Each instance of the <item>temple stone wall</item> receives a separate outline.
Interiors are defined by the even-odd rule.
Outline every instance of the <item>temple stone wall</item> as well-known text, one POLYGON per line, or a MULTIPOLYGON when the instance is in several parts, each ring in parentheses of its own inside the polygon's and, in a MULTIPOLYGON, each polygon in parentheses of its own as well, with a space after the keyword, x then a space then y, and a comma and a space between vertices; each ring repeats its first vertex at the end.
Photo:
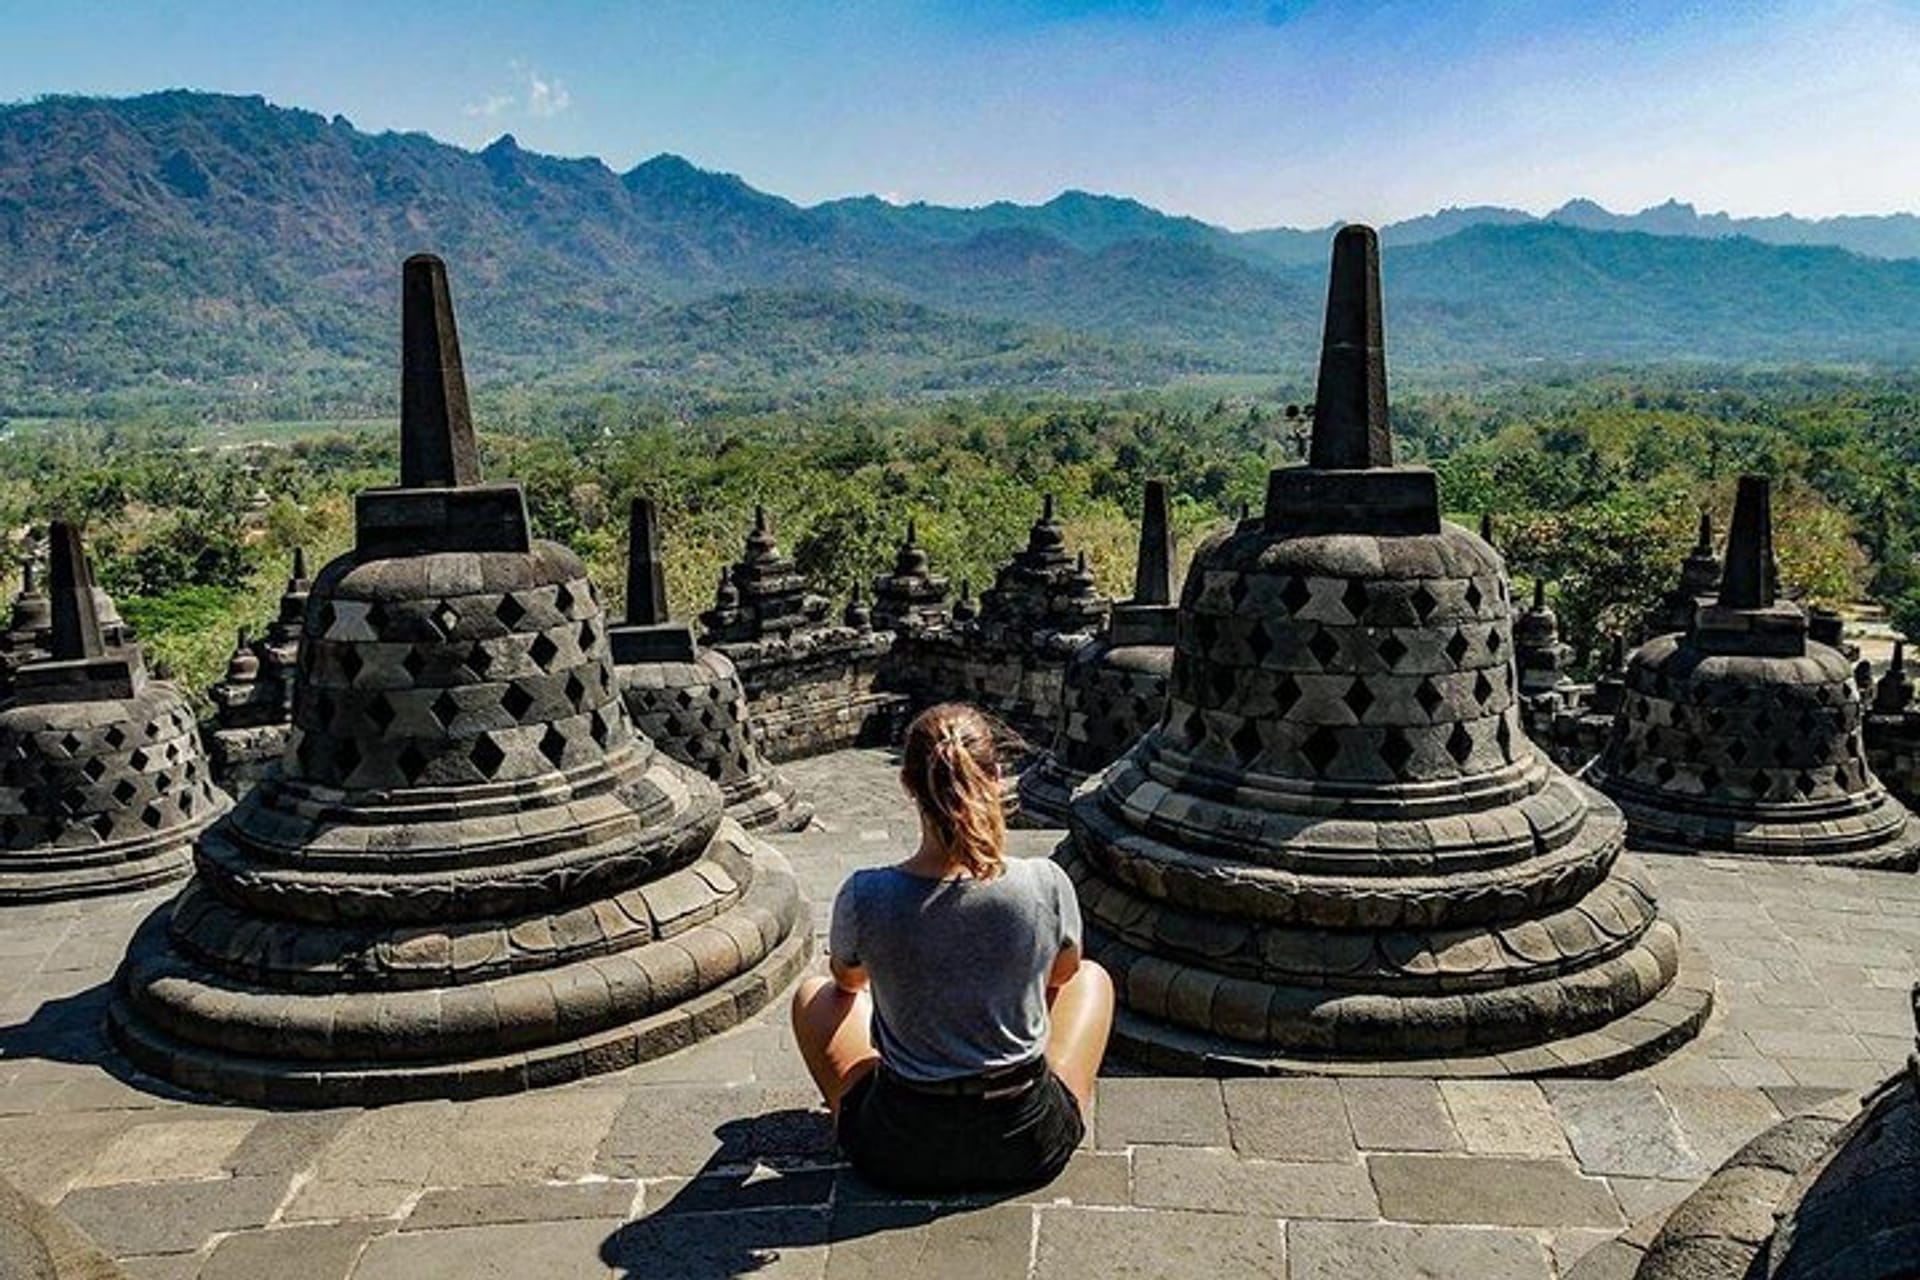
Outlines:
POLYGON ((832 628, 796 637, 715 646, 733 661, 750 704, 752 741, 764 757, 776 763, 860 745, 875 745, 896 741, 913 709, 913 699, 892 686, 892 637, 883 632, 861 633, 848 628, 832 628))

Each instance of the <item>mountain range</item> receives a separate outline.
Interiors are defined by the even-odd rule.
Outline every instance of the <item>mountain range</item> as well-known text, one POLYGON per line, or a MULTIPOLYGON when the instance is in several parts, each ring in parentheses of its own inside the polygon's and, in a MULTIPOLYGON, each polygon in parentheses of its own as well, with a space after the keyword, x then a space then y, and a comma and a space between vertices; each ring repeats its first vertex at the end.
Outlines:
MULTIPOLYGON (((1214 371, 1301 378, 1312 370, 1331 228, 1235 232, 1118 197, 1069 191, 1043 204, 950 208, 861 197, 803 206, 667 154, 618 174, 597 160, 540 156, 505 136, 476 153, 410 133, 364 134, 345 120, 244 97, 172 91, 125 99, 51 98, 0 108, 0 411, 26 412, 100 395, 320 397, 390 394, 398 260, 425 249, 449 259, 475 377, 570 386, 859 387, 912 391, 998 386, 1119 387, 1214 371)), ((1382 228, 1389 320, 1397 363, 1457 370, 1540 361, 1908 361, 1920 353, 1920 218, 1734 219, 1673 203, 1625 216, 1576 200, 1543 217, 1495 207, 1446 210, 1382 228)))

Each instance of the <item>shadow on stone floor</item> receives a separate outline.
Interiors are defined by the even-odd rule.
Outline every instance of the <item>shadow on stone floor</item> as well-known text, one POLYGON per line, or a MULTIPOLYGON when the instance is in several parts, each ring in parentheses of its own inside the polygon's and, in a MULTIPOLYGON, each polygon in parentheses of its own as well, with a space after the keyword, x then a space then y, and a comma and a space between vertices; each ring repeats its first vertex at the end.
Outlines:
POLYGON ((790 1108, 721 1123, 714 1131, 721 1144, 698 1173, 675 1188, 670 1199, 642 1217, 624 1224, 601 1244, 601 1259, 623 1280, 720 1280, 753 1275, 796 1251, 821 1250, 842 1242, 922 1227, 950 1215, 976 1211, 1019 1197, 1019 1191, 936 1200, 909 1200, 871 1186, 835 1160, 830 1121, 824 1111, 790 1108))

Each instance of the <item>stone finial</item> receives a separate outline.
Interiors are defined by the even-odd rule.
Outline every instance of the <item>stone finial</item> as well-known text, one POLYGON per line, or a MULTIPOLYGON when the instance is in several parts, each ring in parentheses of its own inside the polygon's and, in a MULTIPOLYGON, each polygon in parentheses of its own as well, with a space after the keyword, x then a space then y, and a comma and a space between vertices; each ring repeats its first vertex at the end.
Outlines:
POLYGON ((1545 578, 1536 578, 1534 582, 1531 608, 1535 612, 1544 612, 1546 608, 1545 587, 1545 578))
POLYGON ((1353 223, 1339 230, 1334 242, 1324 334, 1318 377, 1309 465, 1317 469, 1359 470, 1393 465, 1389 424, 1378 240, 1373 228, 1353 223))
POLYGON ((1713 538, 1711 512, 1703 507, 1699 513, 1699 517, 1696 543, 1693 549, 1693 554, 1700 557, 1711 558, 1713 554, 1713 538))
POLYGON ((907 524, 904 538, 902 543, 902 547, 912 547, 917 545, 917 519, 910 515, 907 524))
POLYGON ((50 555, 51 655, 56 661, 100 657, 105 650, 93 578, 77 527, 65 521, 54 521, 50 531, 50 555))
POLYGON ((669 621, 656 506, 649 497, 635 497, 630 508, 626 608, 626 623, 631 626, 655 626, 669 621))
POLYGON ((32 596, 36 594, 38 589, 37 578, 37 566, 35 560, 30 556, 22 563, 22 596, 32 596))
POLYGON ((1624 633, 1615 633, 1612 637, 1608 660, 1607 670, 1611 673, 1624 673, 1626 666, 1626 638, 1624 633))
POLYGON ((1730 528, 1718 601, 1720 607, 1736 609, 1763 609, 1772 606, 1777 600, 1777 567, 1774 554, 1770 504, 1770 482, 1765 476, 1747 475, 1740 478, 1730 528))
POLYGON ((1051 523, 1055 521, 1055 495, 1049 491, 1043 498, 1043 510, 1041 518, 1041 523, 1051 523))
POLYGON ((434 255, 420 254, 407 259, 403 268, 402 488, 452 488, 479 484, 481 477, 455 320, 444 261, 434 255))
POLYGON ((1494 520, 1491 512, 1483 512, 1480 518, 1478 533, 1481 540, 1491 546, 1494 542, 1494 520))
POLYGON ((290 576, 290 581, 297 582, 304 582, 309 580, 308 568, 305 550, 303 546, 296 546, 293 551, 293 558, 290 576))
POLYGON ((1874 710, 1886 713, 1895 713, 1903 711, 1913 703, 1913 693, 1907 683, 1907 676, 1904 639, 1896 639, 1889 665, 1878 681, 1874 689, 1874 710))
POLYGON ((1154 478, 1146 483, 1132 603, 1138 604, 1161 605, 1172 603, 1174 560, 1174 548, 1167 483, 1154 478))

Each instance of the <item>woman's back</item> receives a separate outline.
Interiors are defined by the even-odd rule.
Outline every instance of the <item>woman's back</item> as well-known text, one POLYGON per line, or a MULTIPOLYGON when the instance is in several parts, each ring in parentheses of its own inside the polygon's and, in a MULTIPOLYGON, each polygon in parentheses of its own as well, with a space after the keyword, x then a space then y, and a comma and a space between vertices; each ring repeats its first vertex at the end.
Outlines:
POLYGON ((1044 1051, 1048 1034, 1047 979, 1063 947, 1080 945, 1081 919, 1072 884, 1060 866, 1045 859, 1012 859, 990 880, 965 876, 936 880, 893 867, 857 871, 843 887, 835 903, 829 948, 836 961, 865 968, 873 984, 875 1043, 886 1066, 908 1080, 933 1081, 969 1076, 1033 1059, 1044 1051))

